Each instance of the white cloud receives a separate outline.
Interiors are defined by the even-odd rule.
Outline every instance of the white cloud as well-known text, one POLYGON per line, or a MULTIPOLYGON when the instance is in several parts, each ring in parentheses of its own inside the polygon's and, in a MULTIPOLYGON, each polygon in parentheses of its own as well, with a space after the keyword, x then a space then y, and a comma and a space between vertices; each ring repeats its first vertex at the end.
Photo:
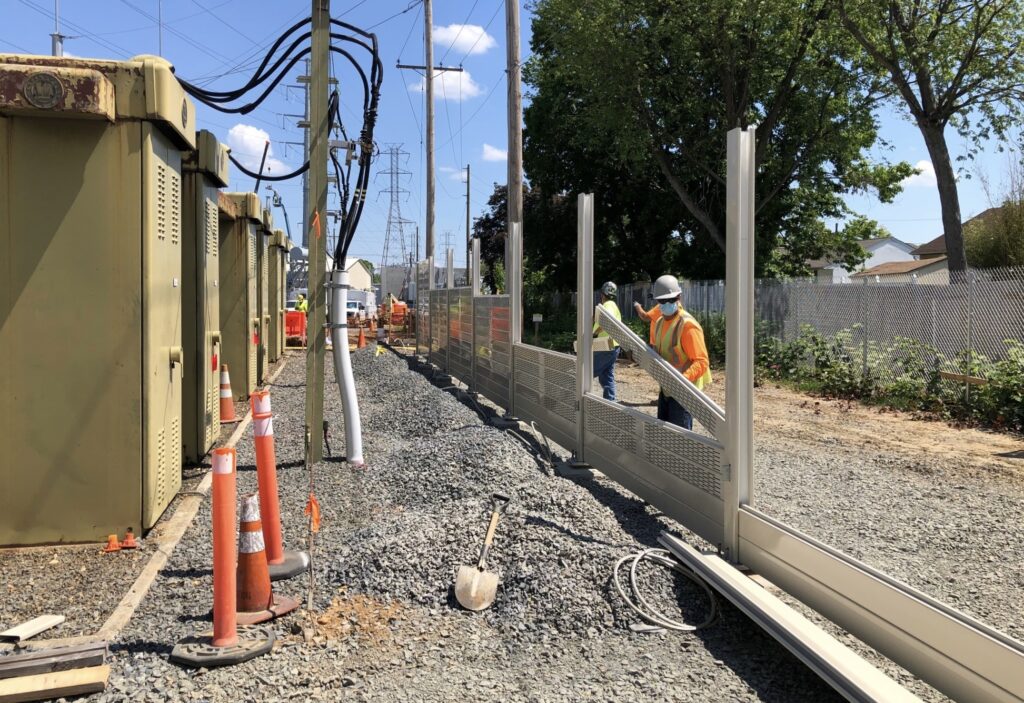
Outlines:
POLYGON ((463 55, 468 53, 472 55, 482 54, 498 45, 493 36, 487 34, 482 26, 467 24, 452 24, 447 26, 434 26, 433 31, 433 40, 436 47, 447 51, 450 45, 451 50, 463 55))
POLYGON ((916 163, 915 167, 920 173, 912 175, 901 182, 901 185, 905 187, 936 187, 936 177, 933 165, 929 160, 921 160, 916 163))
MULTIPOLYGON (((230 129, 227 136, 227 144, 230 148, 234 157, 247 168, 253 171, 259 170, 264 147, 270 139, 268 132, 255 126, 239 123, 230 129)), ((284 162, 273 157, 273 146, 271 145, 264 168, 264 175, 279 175, 290 172, 294 169, 284 162)))
MULTIPOLYGON (((483 94, 483 88, 473 80, 468 71, 457 72, 453 71, 439 71, 434 74, 434 90, 435 100, 463 101, 483 94)), ((409 89, 413 92, 425 92, 426 80, 424 76, 417 83, 409 84, 409 89)))
POLYGON ((438 169, 442 174, 446 174, 450 180, 462 183, 465 183, 465 170, 461 168, 457 168, 448 166, 439 166, 438 169))
POLYGON ((498 148, 484 142, 482 150, 482 157, 484 161, 498 162, 507 160, 507 151, 498 148))

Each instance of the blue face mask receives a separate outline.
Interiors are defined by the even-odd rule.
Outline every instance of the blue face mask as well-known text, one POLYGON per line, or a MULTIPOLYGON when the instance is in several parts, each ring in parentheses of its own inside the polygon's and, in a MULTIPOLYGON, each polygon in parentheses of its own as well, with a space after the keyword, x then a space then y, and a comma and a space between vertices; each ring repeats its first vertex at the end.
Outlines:
POLYGON ((674 301, 670 302, 664 303, 659 304, 660 309, 663 316, 669 317, 675 314, 678 310, 678 303, 674 301))

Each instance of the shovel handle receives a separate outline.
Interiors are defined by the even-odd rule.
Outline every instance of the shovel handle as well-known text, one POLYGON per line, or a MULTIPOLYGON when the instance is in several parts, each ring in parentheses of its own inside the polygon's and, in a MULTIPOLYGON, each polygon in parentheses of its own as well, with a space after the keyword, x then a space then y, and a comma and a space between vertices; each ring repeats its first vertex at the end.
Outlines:
POLYGON ((483 570, 485 566, 487 555, 492 544, 500 516, 505 511, 510 499, 506 496, 496 493, 491 496, 492 506, 492 511, 483 546, 480 555, 478 563, 478 569, 483 570))

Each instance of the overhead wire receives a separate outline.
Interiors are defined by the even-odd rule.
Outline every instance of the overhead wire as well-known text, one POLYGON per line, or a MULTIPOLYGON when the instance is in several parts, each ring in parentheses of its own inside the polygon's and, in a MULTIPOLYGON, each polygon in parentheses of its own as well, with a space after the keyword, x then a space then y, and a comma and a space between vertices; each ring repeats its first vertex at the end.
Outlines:
MULTIPOLYGON (((62 25, 78 33, 78 35, 110 51, 117 56, 123 58, 127 58, 135 54, 134 53, 114 43, 103 39, 79 25, 63 17, 61 19, 62 25)), ((53 13, 30 0, 19 0, 22 4, 52 20, 56 19, 53 13)))
POLYGON ((474 1, 463 23, 459 27, 459 29, 455 36, 442 56, 440 60, 440 64, 443 65, 445 59, 456 43, 464 30, 476 7, 479 0, 474 0, 474 1))

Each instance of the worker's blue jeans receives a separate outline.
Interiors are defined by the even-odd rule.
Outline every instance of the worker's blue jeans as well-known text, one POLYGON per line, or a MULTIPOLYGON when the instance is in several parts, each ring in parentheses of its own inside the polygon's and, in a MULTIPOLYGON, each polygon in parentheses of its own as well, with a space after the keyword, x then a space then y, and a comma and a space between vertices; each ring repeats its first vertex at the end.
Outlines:
POLYGON ((693 421, 690 413, 677 401, 673 398, 666 396, 663 392, 659 392, 657 410, 657 418, 684 428, 688 430, 692 430, 693 421))
POLYGON ((620 348, 616 347, 610 351, 598 351, 593 353, 593 375, 598 378, 603 390, 603 398, 610 401, 616 401, 616 386, 614 374, 616 361, 620 352, 620 348))

